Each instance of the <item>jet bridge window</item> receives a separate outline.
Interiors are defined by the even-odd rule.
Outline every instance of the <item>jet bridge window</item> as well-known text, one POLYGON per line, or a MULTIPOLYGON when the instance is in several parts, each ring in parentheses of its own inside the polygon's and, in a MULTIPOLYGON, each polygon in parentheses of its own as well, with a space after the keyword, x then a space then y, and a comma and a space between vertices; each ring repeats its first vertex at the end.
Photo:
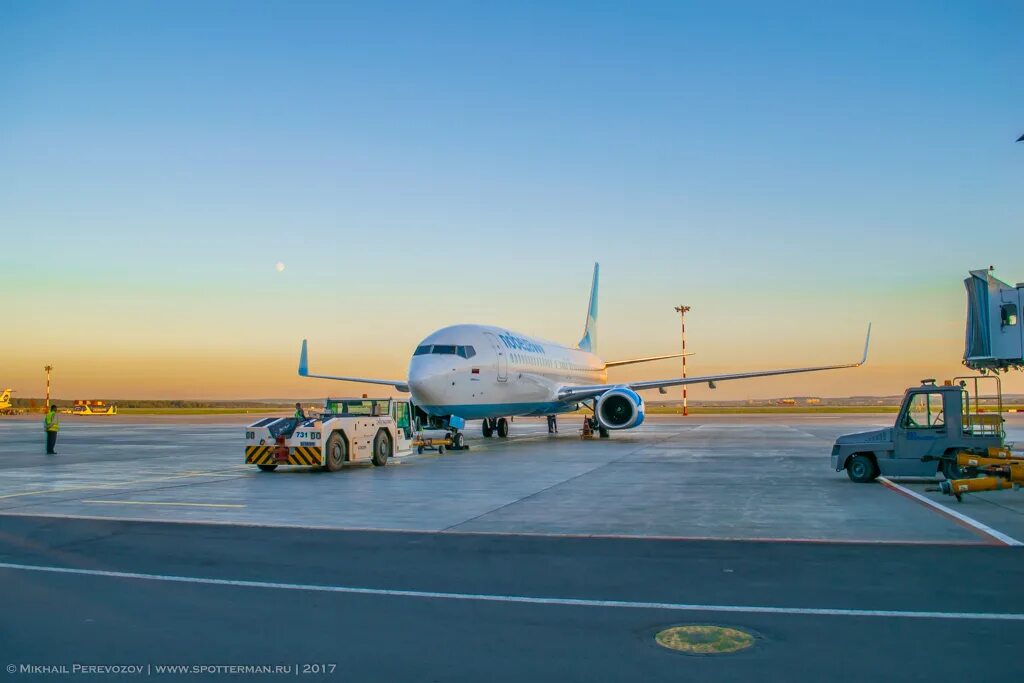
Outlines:
POLYGON ((1017 316, 1017 306, 1012 303, 1006 303, 1001 306, 1001 327, 1014 326, 1017 324, 1018 317, 1017 316))

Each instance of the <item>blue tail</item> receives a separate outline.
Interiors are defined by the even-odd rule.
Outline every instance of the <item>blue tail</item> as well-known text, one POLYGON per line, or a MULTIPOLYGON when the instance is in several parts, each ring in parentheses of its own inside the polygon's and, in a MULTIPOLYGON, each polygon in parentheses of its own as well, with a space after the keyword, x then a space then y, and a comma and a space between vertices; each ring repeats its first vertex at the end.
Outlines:
POLYGON ((595 263, 594 268, 592 286, 590 294, 589 305, 585 326, 584 334, 578 345, 578 349, 596 354, 597 342, 598 291, 599 285, 599 263, 595 263))

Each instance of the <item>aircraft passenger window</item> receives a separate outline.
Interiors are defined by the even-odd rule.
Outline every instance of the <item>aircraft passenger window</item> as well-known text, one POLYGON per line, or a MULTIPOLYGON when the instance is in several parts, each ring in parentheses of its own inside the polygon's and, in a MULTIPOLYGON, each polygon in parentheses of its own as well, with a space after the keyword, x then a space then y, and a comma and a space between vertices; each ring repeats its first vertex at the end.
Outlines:
POLYGON ((417 347, 413 355, 415 356, 422 355, 431 354, 432 345, 422 345, 417 347))

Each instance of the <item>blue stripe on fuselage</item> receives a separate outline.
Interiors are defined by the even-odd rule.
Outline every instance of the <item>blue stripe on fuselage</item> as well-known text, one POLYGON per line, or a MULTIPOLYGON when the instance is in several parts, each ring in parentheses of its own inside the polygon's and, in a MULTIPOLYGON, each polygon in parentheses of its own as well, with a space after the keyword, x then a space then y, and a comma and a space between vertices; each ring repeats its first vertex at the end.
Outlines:
POLYGON ((559 413, 570 412, 576 409, 577 402, 538 402, 532 403, 445 405, 432 406, 420 405, 419 407, 430 415, 441 416, 456 415, 465 419, 477 419, 516 416, 539 416, 559 413))

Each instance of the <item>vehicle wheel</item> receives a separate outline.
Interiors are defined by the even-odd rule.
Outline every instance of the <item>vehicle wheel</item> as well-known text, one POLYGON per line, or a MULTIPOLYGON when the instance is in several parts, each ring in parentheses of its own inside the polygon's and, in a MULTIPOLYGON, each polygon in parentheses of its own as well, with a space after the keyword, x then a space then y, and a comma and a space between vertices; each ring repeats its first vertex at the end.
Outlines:
POLYGON ((327 457, 326 468, 330 471, 334 472, 340 470, 347 457, 347 449, 344 440, 340 434, 336 432, 329 437, 327 444, 327 457))
POLYGON ((959 466, 957 462, 948 460, 942 460, 941 470, 946 480, 950 480, 967 478, 967 473, 959 466))
POLYGON ((852 457, 848 462, 846 467, 849 478, 853 481, 859 483, 866 483, 874 480, 879 474, 878 467, 870 456, 859 454, 852 457))
POLYGON ((504 438, 508 437, 509 430, 509 426, 508 422, 506 418, 499 418, 497 421, 497 432, 499 437, 504 438))
POLYGON ((374 448, 372 461, 375 466, 385 466, 391 455, 391 441, 386 431, 382 429, 380 429, 374 439, 374 448))
POLYGON ((453 436, 453 450, 461 450, 465 448, 465 444, 464 435, 460 432, 456 432, 453 436))
POLYGON ((259 464, 258 467, 261 471, 270 472, 274 471, 279 466, 270 464, 259 464))
POLYGON ((445 446, 443 445, 439 445, 438 447, 438 451, 439 455, 443 455, 445 451, 445 446))
POLYGON ((421 454, 420 455, 424 452, 424 450, 423 446, 418 446, 417 449, 417 454, 421 454))
POLYGON ((485 418, 483 421, 482 431, 484 438, 491 438, 494 432, 494 428, 490 420, 485 418))

